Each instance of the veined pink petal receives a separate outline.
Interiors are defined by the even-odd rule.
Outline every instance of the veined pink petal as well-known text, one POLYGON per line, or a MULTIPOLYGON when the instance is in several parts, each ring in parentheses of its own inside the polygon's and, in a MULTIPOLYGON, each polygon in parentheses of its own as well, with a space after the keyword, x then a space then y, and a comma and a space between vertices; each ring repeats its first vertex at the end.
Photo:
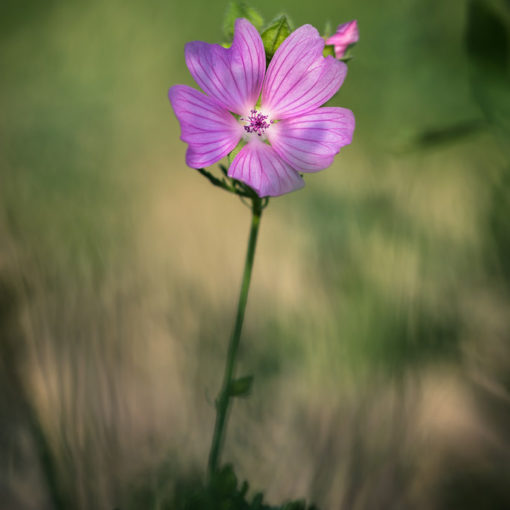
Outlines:
POLYGON ((282 119, 302 114, 313 110, 325 103, 337 92, 344 80, 348 66, 331 56, 325 58, 321 55, 324 47, 324 41, 316 29, 310 25, 304 25, 292 33, 277 50, 268 68, 262 91, 262 109, 271 112, 271 118, 282 119))
POLYGON ((267 132, 267 136, 276 153, 287 163, 299 172, 315 172, 326 168, 332 164, 335 155, 339 152, 341 147, 351 143, 355 124, 354 115, 350 110, 338 107, 321 107, 311 112, 277 122, 267 132))
POLYGON ((254 139, 247 144, 237 155, 231 165, 228 172, 229 176, 241 181, 253 188, 260 197, 271 196, 278 196, 298 189, 304 186, 304 182, 300 175, 279 157, 272 147, 261 141, 254 139))
POLYGON ((232 151, 241 139, 243 132, 242 127, 232 115, 215 101, 198 91, 185 85, 175 85, 169 89, 169 98, 175 113, 180 123, 181 129, 181 140, 189 144, 186 156, 186 164, 193 168, 201 168, 215 163, 232 151))
POLYGON ((202 89, 227 109, 241 115, 248 113, 251 108, 255 106, 260 93, 265 71, 265 53, 261 37, 253 25, 247 19, 236 19, 232 48, 226 49, 219 45, 196 41, 188 43, 185 48, 185 56, 187 65, 193 77, 202 89))
POLYGON ((337 27, 336 33, 326 40, 326 45, 334 45, 335 53, 336 58, 341 58, 344 56, 345 52, 349 46, 359 41, 359 33, 357 24, 357 20, 352 20, 352 21, 342 24, 337 27))

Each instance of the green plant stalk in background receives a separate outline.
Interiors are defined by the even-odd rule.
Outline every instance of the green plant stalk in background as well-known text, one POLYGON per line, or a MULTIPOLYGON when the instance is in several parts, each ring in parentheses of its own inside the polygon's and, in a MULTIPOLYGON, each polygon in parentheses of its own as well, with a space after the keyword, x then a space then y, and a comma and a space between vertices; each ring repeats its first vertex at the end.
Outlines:
POLYGON ((252 380, 251 376, 234 380, 236 359, 238 350, 249 290, 258 233, 263 207, 263 201, 256 195, 251 197, 252 203, 252 219, 245 263, 242 282, 234 328, 229 345, 222 386, 216 402, 216 419, 209 457, 208 468, 209 481, 217 470, 226 430, 228 412, 231 398, 237 396, 244 396, 249 393, 252 380))

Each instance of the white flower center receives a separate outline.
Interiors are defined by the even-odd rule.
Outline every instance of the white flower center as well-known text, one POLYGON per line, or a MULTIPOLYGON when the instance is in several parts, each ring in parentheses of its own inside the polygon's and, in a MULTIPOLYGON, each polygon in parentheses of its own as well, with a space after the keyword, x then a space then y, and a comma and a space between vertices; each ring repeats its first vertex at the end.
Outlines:
POLYGON ((246 133, 255 134, 259 137, 263 137, 265 140, 265 132, 271 125, 274 121, 269 119, 269 115, 266 115, 260 112, 255 109, 251 109, 249 117, 241 117, 241 121, 245 122, 244 123, 243 127, 246 133))

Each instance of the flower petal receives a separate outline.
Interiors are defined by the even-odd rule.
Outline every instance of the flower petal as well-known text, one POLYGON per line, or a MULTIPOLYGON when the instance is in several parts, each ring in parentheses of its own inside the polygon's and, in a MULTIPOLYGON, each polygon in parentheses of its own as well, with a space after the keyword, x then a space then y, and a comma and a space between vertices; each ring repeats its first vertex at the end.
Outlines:
POLYGON ((355 124, 354 114, 348 109, 336 107, 321 107, 311 112, 275 123, 267 132, 268 139, 276 152, 284 161, 300 172, 315 172, 326 168, 332 164, 335 155, 339 152, 341 147, 351 143, 355 124))
POLYGON ((188 43, 185 48, 185 56, 187 65, 193 77, 202 89, 227 109, 241 115, 247 114, 255 105, 259 96, 265 72, 265 53, 261 37, 253 25, 247 19, 236 19, 234 37, 231 48, 227 49, 219 45, 196 41, 188 43))
POLYGON ((324 41, 316 29, 310 25, 304 25, 292 33, 277 50, 268 68, 262 91, 262 109, 271 112, 272 118, 281 119, 299 115, 315 109, 323 104, 337 92, 344 80, 348 67, 331 56, 323 57, 324 41))
POLYGON ((212 99, 192 88, 184 85, 175 85, 169 89, 169 98, 181 127, 181 140, 189 144, 186 156, 186 164, 193 168, 201 168, 215 163, 232 151, 239 142, 243 133, 242 127, 233 116, 227 110, 220 106, 212 99))
POLYGON ((278 156, 272 147, 258 140, 253 140, 248 143, 239 153, 235 158, 230 167, 228 173, 229 176, 243 182, 253 188, 260 197, 271 196, 278 196, 301 188, 305 185, 301 176, 278 156))

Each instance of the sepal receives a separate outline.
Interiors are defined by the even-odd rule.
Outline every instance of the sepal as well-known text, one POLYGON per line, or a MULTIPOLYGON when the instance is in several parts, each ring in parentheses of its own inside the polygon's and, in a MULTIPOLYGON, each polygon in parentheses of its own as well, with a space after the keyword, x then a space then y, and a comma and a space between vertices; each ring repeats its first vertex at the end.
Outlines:
POLYGON ((276 51, 283 42, 290 34, 292 30, 290 23, 285 15, 281 15, 281 16, 272 21, 268 27, 263 31, 261 35, 264 46, 268 63, 274 55, 276 51))

